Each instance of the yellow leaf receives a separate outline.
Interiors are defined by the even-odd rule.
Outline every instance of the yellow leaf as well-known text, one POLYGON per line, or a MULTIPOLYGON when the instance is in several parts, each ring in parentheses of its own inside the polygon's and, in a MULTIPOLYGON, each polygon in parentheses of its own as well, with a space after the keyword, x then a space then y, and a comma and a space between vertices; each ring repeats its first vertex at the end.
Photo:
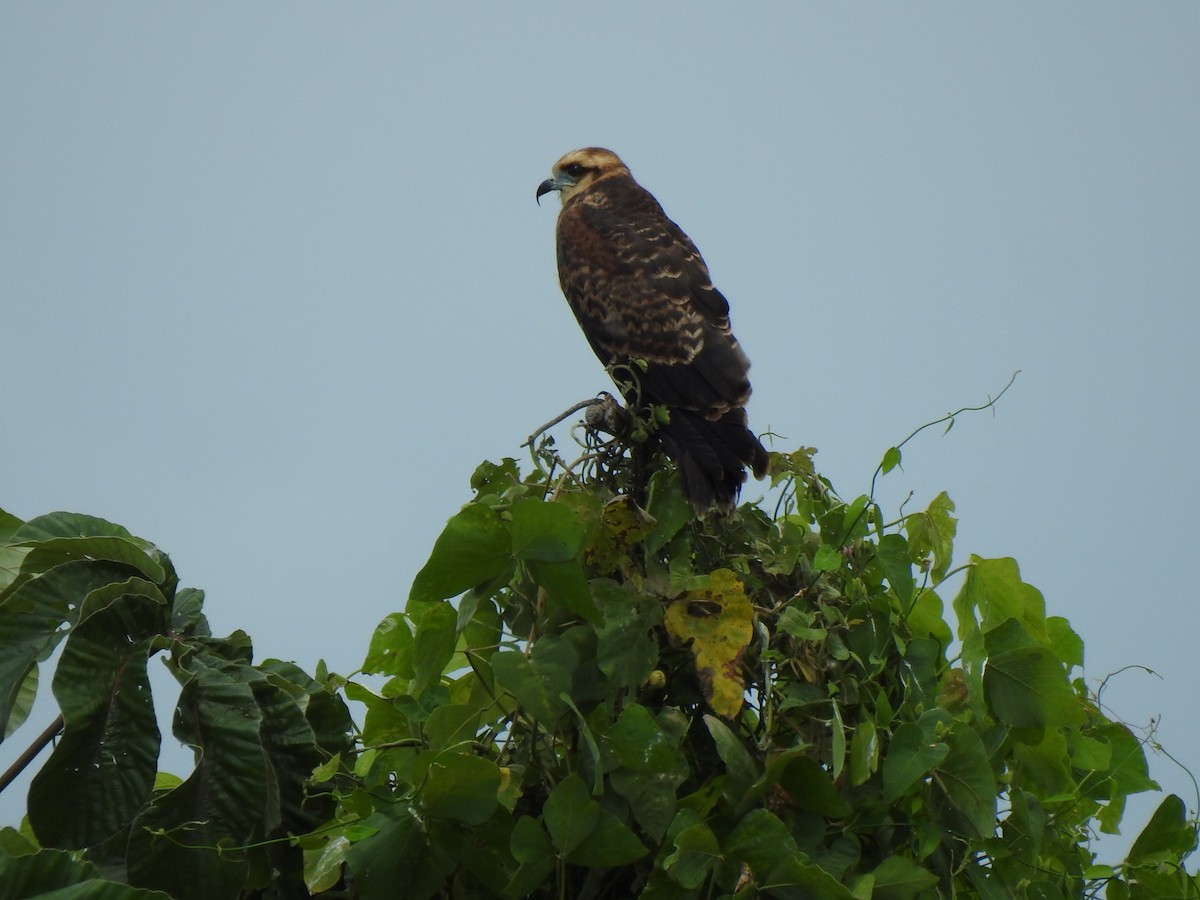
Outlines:
POLYGON ((599 572, 606 574, 620 568, 623 561, 628 559, 630 547, 642 540, 651 532, 655 524, 655 520, 635 504, 629 496, 622 495, 607 503, 601 512, 599 528, 591 545, 585 552, 586 561, 599 572))
POLYGON ((737 715, 743 704, 744 685, 740 669, 743 655, 753 635, 753 609, 742 584, 731 570, 719 569, 710 573, 707 588, 689 592, 672 602, 665 613, 665 626, 671 636, 682 643, 690 642, 697 670, 705 696, 714 711, 720 715, 731 718, 737 715))
POLYGON ((967 706, 969 699, 969 690, 962 669, 956 668, 946 672, 939 686, 938 695, 938 705, 954 713, 961 711, 967 706))

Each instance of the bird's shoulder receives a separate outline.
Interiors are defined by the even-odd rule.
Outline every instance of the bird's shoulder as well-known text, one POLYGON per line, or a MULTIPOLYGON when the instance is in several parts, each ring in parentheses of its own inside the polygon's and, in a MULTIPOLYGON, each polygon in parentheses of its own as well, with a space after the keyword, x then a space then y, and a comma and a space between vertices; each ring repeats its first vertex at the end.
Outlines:
POLYGON ((653 248, 660 252, 675 249, 698 253, 688 236, 667 215, 654 196, 628 175, 615 175, 597 181, 593 186, 572 198, 563 208, 559 218, 559 237, 578 241, 594 236, 608 243, 617 255, 637 255, 653 248))
POLYGON ((603 179, 571 199, 560 214, 558 226, 560 265, 584 276, 603 276, 603 290, 620 294, 624 299, 652 303, 668 303, 692 308, 696 314, 719 326, 728 316, 728 302, 713 285, 706 262, 688 235, 668 216, 657 199, 630 176, 620 175, 603 179))

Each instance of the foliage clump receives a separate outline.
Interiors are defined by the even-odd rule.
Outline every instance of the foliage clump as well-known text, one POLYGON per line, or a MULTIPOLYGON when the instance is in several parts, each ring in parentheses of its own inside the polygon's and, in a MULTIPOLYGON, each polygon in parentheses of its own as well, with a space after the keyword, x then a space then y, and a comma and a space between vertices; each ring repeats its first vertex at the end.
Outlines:
POLYGON ((651 479, 644 508, 632 503, 611 455, 594 451, 586 478, 544 466, 524 477, 513 460, 481 465, 471 482, 477 496, 450 522, 415 582, 405 614, 389 617, 376 635, 366 669, 392 676, 378 696, 354 690, 416 744, 382 749, 361 774, 396 793, 373 816, 380 830, 400 822, 430 838, 407 865, 429 874, 430 897, 445 883, 512 896, 640 897, 1072 897, 1106 884, 1109 896, 1191 896, 1196 889, 1179 863, 1195 840, 1181 800, 1169 796, 1123 868, 1098 866, 1088 845, 1094 829, 1115 832, 1128 794, 1153 789, 1140 743, 1127 727, 1102 715, 1081 677, 1082 642, 1064 619, 1046 616, 1042 595, 1021 580, 1014 560, 971 558, 954 602, 960 650, 956 657, 938 586, 949 576, 956 521, 947 495, 889 525, 866 495, 845 503, 814 470, 810 449, 773 455, 774 513, 747 504, 735 515, 694 519, 665 469, 651 479), (484 759, 500 789, 472 793, 479 806, 447 812, 431 768, 439 763, 451 782, 459 764, 481 770, 484 759), (432 719, 438 735, 445 715, 454 719, 459 743, 421 739, 432 719), (456 829, 460 840, 435 839, 433 829, 456 829))
POLYGON ((0 510, 0 718, 6 737, 27 718, 33 704, 42 663, 62 644, 51 688, 62 714, 44 738, 61 729, 61 737, 29 789, 27 819, 20 831, 0 828, 0 897, 69 896, 106 897, 230 897, 269 886, 281 895, 304 890, 301 853, 288 837, 320 827, 337 809, 332 797, 312 778, 314 766, 351 746, 351 721, 347 705, 334 688, 307 675, 292 663, 272 659, 254 665, 250 638, 242 632, 214 638, 202 611, 203 591, 180 587, 172 561, 156 546, 103 519, 70 513, 52 513, 24 522, 0 510), (157 771, 161 736, 154 710, 148 664, 158 654, 181 686, 172 729, 177 740, 196 749, 195 769, 185 780, 157 771))
POLYGON ((9 528, 10 582, 0 595, 0 642, 25 634, 23 662, 0 666, 9 713, 22 708, 33 661, 46 655, 28 636, 62 619, 71 627, 55 684, 68 731, 38 779, 124 802, 100 827, 80 825, 38 789, 29 798, 32 829, 0 839, 0 877, 70 865, 77 881, 162 889, 181 897, 296 896, 297 888, 328 897, 815 898, 1200 897, 1184 865, 1197 834, 1180 798, 1167 796, 1123 863, 1100 864, 1091 846, 1095 832, 1116 832, 1128 795, 1152 789, 1142 746, 1128 727, 1105 716, 1082 680, 1083 642, 1008 559, 969 558, 954 600, 955 635, 939 594, 953 571, 954 506, 946 495, 890 523, 867 495, 846 503, 814 469, 811 449, 772 454, 773 509, 746 503, 735 514, 695 518, 668 467, 594 438, 583 461, 567 467, 544 441, 527 473, 512 459, 481 464, 471 479, 474 498, 449 520, 401 611, 388 615, 373 635, 360 678, 310 677, 283 663, 251 663, 248 639, 208 637, 195 594, 177 590, 165 555, 125 534, 159 569, 95 543, 68 556, 39 520, 9 528), (138 783, 118 782, 119 766, 96 773, 64 767, 62 747, 86 754, 158 731, 143 711, 114 733, 90 701, 72 701, 63 668, 78 655, 109 644, 126 648, 119 657, 81 659, 78 677, 140 668, 152 652, 164 651, 186 686, 175 733, 204 750, 197 773, 181 785, 146 783, 144 746, 138 783), (114 567, 110 577, 92 572, 52 614, 29 599, 80 564, 114 567), (162 846, 159 857, 179 878, 133 858, 144 846, 162 846), (364 710, 352 744, 341 696, 364 710), (232 795, 252 798, 239 816, 219 801, 232 795))

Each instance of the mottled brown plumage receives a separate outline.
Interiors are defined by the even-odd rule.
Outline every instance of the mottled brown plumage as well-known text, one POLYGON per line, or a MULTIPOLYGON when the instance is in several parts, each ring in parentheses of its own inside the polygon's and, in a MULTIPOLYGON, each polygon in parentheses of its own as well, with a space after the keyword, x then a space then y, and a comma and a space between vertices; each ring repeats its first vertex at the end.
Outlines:
MULTIPOLYGON (((556 231, 560 285, 591 346, 605 366, 644 359, 646 370, 636 369, 642 403, 667 406, 671 420, 658 430, 665 450, 679 467, 685 495, 700 512, 715 503, 724 509, 732 507, 750 466, 757 478, 766 473, 767 453, 748 427, 744 406, 750 396, 749 362, 730 329, 728 302, 712 284, 708 269, 693 242, 665 213, 654 197, 637 183, 621 160, 611 150, 586 148, 566 154, 553 166, 552 177, 538 186, 537 197, 556 189, 563 200, 556 231)), ((627 401, 635 401, 636 391, 627 391, 627 401)))

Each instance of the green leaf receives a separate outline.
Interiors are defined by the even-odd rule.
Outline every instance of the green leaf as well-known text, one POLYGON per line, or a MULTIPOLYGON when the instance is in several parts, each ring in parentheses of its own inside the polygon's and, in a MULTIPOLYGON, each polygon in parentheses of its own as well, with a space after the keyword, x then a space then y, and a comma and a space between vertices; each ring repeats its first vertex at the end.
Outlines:
POLYGON ((1108 883, 1105 900, 1121 900, 1127 896, 1131 900, 1197 900, 1200 896, 1200 886, 1195 875, 1189 873, 1182 867, 1162 865, 1154 867, 1142 866, 1125 870, 1126 882, 1116 881, 1108 883), (1114 892, 1113 884, 1119 885, 1120 889, 1114 892))
POLYGON ((37 694, 40 676, 39 669, 36 663, 31 665, 24 679, 19 685, 12 698, 11 710, 4 728, 0 732, 0 740, 6 739, 24 723, 32 710, 37 694))
POLYGON ((1061 729, 1047 729, 1035 729, 1015 734, 1012 749, 1013 784, 1048 799, 1072 794, 1077 788, 1071 774, 1067 743, 1061 729))
POLYGON ((569 775, 555 786, 542 811, 550 837, 558 851, 568 862, 577 865, 627 865, 647 855, 646 848, 624 824, 589 796, 587 787, 579 775, 569 775))
POLYGON ((958 622, 958 635, 963 644, 961 654, 965 681, 972 710, 979 716, 985 716, 983 676, 984 661, 987 657, 983 635, 1010 619, 1016 619, 1035 645, 1048 646, 1044 601, 1039 591, 1021 581, 1016 562, 1009 558, 988 560, 973 555, 964 583, 953 603, 954 612, 958 622))
POLYGON ((817 641, 824 640, 828 633, 824 627, 813 627, 814 617, 812 613, 801 609, 795 606, 787 606, 775 623, 778 630, 804 641, 817 641))
POLYGON ((661 841, 677 810, 677 788, 688 777, 688 768, 682 765, 675 771, 641 772, 625 769, 618 769, 609 775, 613 790, 628 802, 633 819, 647 836, 656 841, 661 841))
POLYGON ((697 888, 703 883, 720 858, 720 848, 716 837, 711 828, 701 822, 683 830, 675 836, 673 843, 674 849, 662 862, 662 867, 674 882, 687 889, 697 888))
POLYGON ((534 643, 530 659, 515 651, 500 651, 492 657, 492 664, 497 684, 512 694, 528 713, 548 728, 553 726, 566 708, 559 696, 564 693, 570 694, 572 677, 578 661, 577 653, 569 642, 553 636, 545 636, 534 643))
POLYGON ((591 797, 585 784, 579 776, 572 774, 558 784, 547 799, 543 809, 543 818, 553 844, 559 854, 566 856, 582 845, 597 826, 601 818, 601 808, 591 797))
POLYGON ((313 733, 316 745, 322 754, 329 755, 348 752, 353 747, 355 726, 348 707, 343 697, 335 694, 329 686, 325 686, 319 691, 299 701, 303 706, 304 715, 313 733))
POLYGON ((830 704, 832 713, 831 740, 831 762, 832 776, 835 780, 839 778, 844 766, 847 752, 846 729, 843 719, 840 705, 836 697, 831 699, 830 704))
MULTIPOLYGON (((31 547, 11 547, 4 545, 0 545, 0 595, 9 589, 22 573, 24 562, 30 551, 31 547)), ((32 574, 26 571, 26 575, 32 574)))
POLYGON ((1097 736, 1107 741, 1111 748, 1111 767, 1105 774, 1110 784, 1109 788, 1113 797, 1160 789, 1159 784, 1148 777, 1148 768, 1142 744, 1122 722, 1104 722, 1097 728, 1097 736))
POLYGON ((1106 741, 1094 739, 1071 728, 1066 734, 1068 742, 1072 767, 1079 770, 1102 772, 1110 767, 1112 760, 1112 748, 1106 741))
POLYGON ((533 862, 547 860, 551 863, 549 868, 553 868, 554 848, 549 837, 536 819, 530 816, 523 816, 516 822, 511 839, 511 848, 515 859, 519 862, 533 862))
POLYGON ((175 736, 198 751, 196 768, 182 785, 158 798, 143 810, 131 830, 128 856, 131 880, 172 894, 218 898, 236 896, 245 880, 248 864, 244 854, 221 852, 221 845, 243 846, 262 828, 268 801, 270 763, 259 734, 264 720, 247 677, 261 677, 249 667, 224 655, 238 652, 237 642, 212 642, 223 655, 189 651, 180 661, 177 676, 184 682, 175 719, 175 736))
POLYGON ((1049 649, 1036 644, 1015 619, 1009 619, 985 634, 984 639, 988 660, 983 679, 985 694, 992 711, 998 720, 1015 727, 1028 728, 1081 724, 1085 716, 1085 709, 1069 683, 1062 664, 1049 649))
POLYGON ((535 582, 546 590, 553 601, 571 611, 590 624, 599 624, 600 615, 592 598, 586 577, 578 561, 571 559, 563 562, 528 561, 526 565, 535 582))
POLYGON ((872 900, 909 900, 938 883, 938 877, 931 872, 904 857, 893 856, 884 860, 872 873, 874 880, 874 889, 871 895, 872 900))
MULTIPOLYGON (((487 662, 496 651, 501 639, 502 623, 499 610, 495 602, 489 598, 481 598, 464 622, 465 611, 461 603, 459 610, 459 626, 464 636, 466 645, 465 649, 477 670, 480 663, 487 662)), ((473 595, 468 594, 464 599, 469 598, 473 595)))
POLYGON ((358 683, 350 682, 344 687, 347 698, 364 704, 367 708, 364 726, 364 739, 368 744, 385 743, 410 738, 411 730, 409 720, 397 706, 395 700, 380 697, 358 683))
POLYGON ((372 636, 366 658, 361 666, 364 674, 398 675, 410 679, 414 676, 412 655, 413 635, 404 616, 399 613, 392 613, 385 617, 376 628, 372 636))
POLYGON ((614 867, 628 865, 645 856, 648 851, 631 830, 611 813, 601 808, 592 800, 593 805, 600 811, 599 821, 584 843, 566 855, 566 861, 574 865, 596 867, 614 867))
POLYGON ((5 510, 0 509, 0 542, 6 543, 10 540, 12 535, 24 524, 22 520, 5 510))
POLYGON ((622 766, 638 772, 655 772, 670 771, 686 763, 684 758, 667 736, 659 723, 644 706, 632 704, 623 710, 618 720, 604 735, 607 745, 622 766))
MULTIPOLYGON (((977 609, 980 614, 980 627, 985 634, 1011 618, 1015 618, 1035 643, 1043 645, 1048 643, 1044 599, 1040 591, 1022 581, 1016 561, 1010 558, 985 559, 972 555, 969 569, 960 594, 964 601, 967 609, 977 609)), ((961 602, 956 598, 956 610, 961 602)))
POLYGON ((73 560, 102 560, 131 566, 153 583, 161 583, 166 579, 167 573, 161 562, 132 540, 115 537, 65 537, 49 539, 26 545, 33 547, 21 568, 26 571, 32 568, 43 571, 47 568, 46 563, 52 561, 54 565, 73 560))
POLYGON ((122 526, 97 517, 67 512, 55 512, 35 517, 22 524, 8 536, 8 542, 13 544, 28 543, 37 543, 60 538, 115 537, 132 540, 144 548, 149 548, 154 545, 135 537, 122 526))
POLYGON ((305 886, 310 893, 319 893, 332 889, 341 881, 348 851, 353 846, 350 840, 342 833, 333 833, 319 846, 314 848, 304 847, 304 878, 305 886))
POLYGON ((171 612, 170 631, 179 637, 210 637, 211 633, 203 611, 204 591, 192 588, 181 588, 175 594, 171 603, 171 612))
POLYGON ((46 657, 66 632, 60 629, 64 623, 73 625, 88 594, 111 584, 126 582, 137 571, 128 567, 104 561, 72 561, 54 567, 42 575, 28 580, 4 594, 0 600, 0 646, 5 649, 0 655, 0 724, 8 721, 29 671, 36 661, 46 657))
POLYGON ((93 863, 78 859, 71 854, 59 850, 47 849, 33 855, 25 855, 17 859, 0 857, 0 882, 5 900, 40 897, 57 889, 66 888, 83 881, 98 877, 99 871, 93 863))
POLYGON ((418 696, 430 687, 439 683, 454 653, 457 640, 457 613, 447 601, 437 601, 427 605, 417 624, 412 646, 413 679, 412 694, 418 696))
POLYGON ((148 657, 164 623, 165 611, 156 588, 137 578, 119 587, 130 592, 78 625, 67 642, 52 685, 65 721, 64 734, 46 764, 35 777, 29 791, 29 818, 43 845, 78 850, 102 842, 126 826, 148 798, 154 779, 160 742, 146 669, 148 657))
POLYGON ((850 805, 833 784, 830 774, 817 761, 807 756, 796 756, 788 762, 780 777, 780 784, 800 808, 811 810, 831 818, 839 818, 849 815, 852 809, 850 805))
POLYGON ((919 779, 940 764, 949 753, 949 746, 944 743, 927 739, 921 727, 912 723, 903 723, 896 728, 887 750, 882 769, 885 802, 890 803, 903 794, 919 779))
POLYGON ((5 857, 27 856, 36 853, 40 848, 31 838, 24 835, 16 829, 9 826, 0 827, 0 861, 5 857))
POLYGON ((470 481, 471 488, 483 496, 503 493, 521 482, 520 474, 516 460, 510 457, 506 457, 498 464, 486 461, 480 464, 472 475, 470 481))
POLYGON ((1003 825, 1003 835, 1007 842, 1009 851, 1027 864, 1035 864, 1041 856, 1048 818, 1045 809, 1032 792, 1021 790, 1010 791, 1011 801, 1011 810, 1003 825))
POLYGON ((656 472, 652 477, 648 490, 647 511, 656 523, 644 543, 647 554, 655 554, 670 541, 695 516, 691 506, 683 497, 678 482, 678 473, 673 469, 656 472))
POLYGON ((840 552, 827 544, 823 544, 816 553, 813 562, 813 566, 816 571, 822 572, 833 572, 838 571, 841 567, 843 562, 843 558, 840 552))
POLYGON ((691 773, 684 757, 656 719, 643 706, 632 704, 622 712, 619 720, 603 735, 606 748, 615 756, 622 768, 610 773, 612 787, 627 800, 636 822, 652 838, 661 839, 676 810, 676 789, 691 773))
POLYGON ((1185 804, 1178 796, 1171 794, 1164 799, 1130 849, 1127 860, 1131 863, 1141 865, 1181 865, 1184 856, 1196 846, 1197 835, 1194 824, 1187 820, 1185 804))
POLYGON ((13 546, 27 546, 32 549, 21 567, 24 572, 41 572, 58 563, 74 559, 107 560, 131 565, 155 584, 163 584, 168 578, 169 559, 150 542, 134 536, 123 527, 96 517, 64 512, 55 512, 32 519, 20 526, 8 539, 13 546))
POLYGON ((851 785, 862 785, 877 769, 880 748, 876 728, 872 720, 866 719, 861 721, 855 729, 851 740, 849 756, 849 776, 851 785))
POLYGON ((168 894, 142 889, 100 878, 97 866, 92 863, 77 859, 71 854, 57 850, 43 850, 38 853, 17 858, 0 857, 0 896, 7 900, 19 900, 23 898, 48 898, 52 900, 171 900, 168 894))
POLYGON ((886 475, 901 463, 901 451, 896 447, 891 447, 885 453, 882 461, 880 465, 881 473, 886 475))
POLYGON ((910 608, 905 621, 914 637, 928 637, 934 639, 943 647, 948 646, 952 639, 951 630, 945 619, 943 601, 932 589, 925 589, 918 593, 915 601, 910 608))
POLYGON ((505 897, 520 898, 531 895, 554 869, 557 863, 553 845, 538 821, 530 816, 522 816, 515 824, 511 837, 511 853, 520 865, 501 894, 505 897))
POLYGON ((943 762, 934 769, 935 779, 948 801, 948 825, 957 832, 973 838, 989 836, 994 829, 996 821, 996 785, 986 750, 978 735, 968 727, 959 723, 945 737, 950 750, 943 762))
POLYGON ((438 750, 474 740, 480 724, 480 712, 477 706, 466 704, 446 704, 431 710, 423 726, 423 734, 431 749, 438 750))
POLYGON ((874 893, 874 874, 865 874, 850 878, 848 883, 848 887, 855 900, 870 900, 874 893))
POLYGON ((604 762, 600 749, 590 725, 568 693, 564 693, 559 696, 562 701, 573 713, 578 727, 578 738, 587 749, 589 756, 589 762, 593 764, 593 793, 598 796, 602 795, 604 790, 603 786, 604 762))
POLYGON ((768 896, 785 900, 858 900, 839 880, 819 866, 794 856, 785 859, 773 868, 768 875, 760 884, 760 889, 769 892, 768 896))
POLYGON ((737 872, 742 862, 752 871, 758 873, 769 872, 784 859, 796 855, 796 842, 784 823, 773 813, 762 808, 752 810, 743 816, 724 842, 723 851, 725 857, 730 863, 733 872, 737 872))
POLYGON ((946 493, 942 492, 937 495, 924 512, 915 513, 906 517, 904 528, 907 534, 909 547, 915 561, 932 555, 930 572, 934 586, 945 578, 952 560, 953 541, 956 535, 957 521, 951 514, 956 507, 946 493))
MULTIPOLYGON (((461 886, 473 881, 476 886, 486 886, 486 896, 491 897, 502 896, 503 889, 518 871, 520 866, 511 853, 510 845, 515 823, 506 810, 497 810, 496 814, 486 822, 470 829, 469 840, 464 840, 463 828, 455 823, 432 820, 429 825, 430 843, 453 857, 460 867, 448 884, 461 886)), ((472 894, 485 892, 476 887, 472 894)))
POLYGON ((867 518, 864 513, 870 501, 870 497, 866 495, 861 495, 844 507, 840 533, 836 537, 835 543, 840 547, 855 536, 865 534, 866 530, 867 518))
POLYGON ((1005 884, 1002 876, 997 872, 995 867, 971 860, 965 863, 964 868, 970 885, 981 900, 1011 900, 1012 896, 1009 885, 1005 884))
POLYGON ((597 579, 592 584, 592 592, 604 623, 597 631, 597 665, 613 687, 637 687, 645 682, 658 663, 659 647, 651 631, 663 620, 663 608, 657 601, 607 579, 597 579))
POLYGON ((369 817, 365 822, 378 830, 375 834, 354 844, 347 853, 347 861, 354 876, 354 896, 363 900, 393 900, 400 894, 407 900, 427 900, 437 894, 456 865, 453 859, 430 845, 421 824, 407 806, 391 804, 369 817))
POLYGON ((501 772, 493 761, 471 754, 433 751, 420 755, 414 766, 414 775, 424 770, 424 779, 418 794, 418 802, 430 817, 462 822, 468 825, 480 825, 489 819, 498 805, 497 793, 501 782, 501 772))
POLYGON ((511 545, 513 555, 521 559, 551 562, 562 562, 574 559, 578 553, 584 533, 584 525, 575 509, 564 502, 548 501, 530 497, 516 501, 511 510, 511 545))
MULTIPOLYGON (((924 704, 933 709, 935 698, 940 702, 941 698, 936 671, 945 664, 941 644, 935 640, 915 637, 907 641, 907 646, 903 648, 903 665, 900 671, 902 679, 914 703, 924 704)), ((951 670, 943 673, 943 679, 951 675, 951 670)))
POLYGON ((414 580, 409 598, 410 612, 414 604, 428 603, 456 596, 470 588, 498 577, 509 571, 512 565, 512 539, 494 509, 480 505, 468 504, 448 522, 435 544, 431 556, 414 580))
POLYGON ((741 741, 724 722, 714 716, 706 714, 703 718, 709 732, 712 737, 718 753, 725 765, 726 779, 723 790, 724 795, 730 802, 737 803, 753 784, 758 780, 759 768, 741 741))
POLYGON ((1060 661, 1064 663, 1069 669, 1073 667, 1082 667, 1084 662, 1084 647, 1082 639, 1074 632, 1067 619, 1057 616, 1047 617, 1047 630, 1050 647, 1060 661))
POLYGON ((888 533, 881 538, 878 545, 878 558, 890 585, 904 607, 908 606, 912 599, 914 584, 909 546, 904 536, 897 533, 888 533))
MULTIPOLYGON (((262 811, 261 825, 267 832, 280 826, 292 832, 302 831, 309 826, 314 815, 332 813, 333 805, 329 798, 310 798, 305 794, 311 772, 322 760, 314 732, 307 719, 305 705, 308 698, 303 692, 298 693, 274 672, 269 675, 263 670, 288 667, 292 664, 267 660, 256 670, 245 667, 243 674, 250 684, 262 721, 259 736, 270 767, 267 774, 268 800, 262 811)), ((323 696, 320 687, 314 684, 311 691, 318 696, 323 696)), ((344 728, 350 724, 347 718, 344 728)))

